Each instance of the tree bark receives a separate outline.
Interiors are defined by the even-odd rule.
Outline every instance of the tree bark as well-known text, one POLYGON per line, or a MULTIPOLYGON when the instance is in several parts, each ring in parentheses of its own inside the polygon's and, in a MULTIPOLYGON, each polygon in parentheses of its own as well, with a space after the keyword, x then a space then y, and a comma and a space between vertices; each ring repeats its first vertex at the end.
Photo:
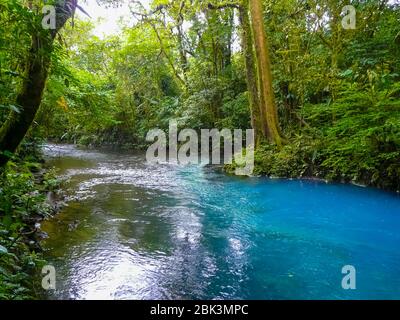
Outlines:
POLYGON ((8 162, 10 154, 15 152, 28 131, 35 117, 41 103, 50 64, 52 50, 54 40, 60 30, 65 24, 67 20, 73 16, 77 5, 77 0, 66 0, 56 5, 56 28, 47 32, 33 34, 31 48, 29 53, 25 75, 21 89, 16 99, 16 103, 20 109, 20 113, 11 111, 7 119, 0 129, 0 167, 2 167, 8 162))
POLYGON ((282 146, 282 138, 280 132, 278 120, 278 116, 273 87, 270 57, 266 32, 264 27, 263 16, 263 6, 261 0, 250 0, 250 7, 252 27, 254 39, 254 44, 256 53, 258 80, 259 84, 261 111, 262 111, 261 115, 266 123, 267 125, 268 139, 279 146, 282 146))
POLYGON ((242 29, 241 40, 245 63, 247 85, 249 97, 251 120, 251 125, 255 132, 255 140, 257 145, 261 137, 267 138, 267 129, 266 122, 262 121, 260 105, 256 67, 251 29, 248 9, 248 0, 244 0, 242 6, 239 7, 239 16, 240 24, 242 29))
POLYGON ((225 34, 224 40, 222 45, 223 55, 223 69, 225 69, 232 65, 232 43, 234 27, 234 13, 233 9, 226 9, 227 11, 222 19, 224 23, 227 30, 228 30, 226 36, 225 34))

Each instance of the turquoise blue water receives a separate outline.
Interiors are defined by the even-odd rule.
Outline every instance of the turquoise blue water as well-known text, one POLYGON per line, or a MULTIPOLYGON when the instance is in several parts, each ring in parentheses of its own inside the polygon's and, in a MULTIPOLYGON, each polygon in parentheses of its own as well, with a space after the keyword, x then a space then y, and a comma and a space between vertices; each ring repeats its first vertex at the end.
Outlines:
POLYGON ((191 177, 191 186, 198 196, 197 206, 204 212, 203 224, 206 236, 205 244, 220 257, 218 265, 223 266, 226 272, 220 284, 229 279, 232 287, 227 291, 226 297, 257 299, 341 299, 345 298, 360 299, 400 299, 400 199, 397 195, 366 188, 346 185, 328 184, 322 182, 257 179, 244 179, 216 176, 211 183, 199 187, 198 181, 192 173, 185 173, 191 177), (347 291, 342 289, 341 282, 343 275, 340 270, 346 265, 353 265, 356 270, 356 290, 347 291))
POLYGON ((71 197, 68 206, 44 228, 50 234, 47 242, 48 258, 56 267, 58 274, 58 288, 51 298, 84 299, 336 299, 400 299, 400 197, 396 194, 357 186, 298 180, 273 180, 265 178, 241 178, 223 175, 205 167, 175 167, 167 165, 147 165, 140 155, 128 158, 124 155, 81 152, 69 148, 59 150, 58 156, 50 155, 55 166, 70 179, 69 185, 71 197), (344 290, 341 285, 344 276, 341 271, 344 265, 353 265, 356 271, 356 290, 344 290))

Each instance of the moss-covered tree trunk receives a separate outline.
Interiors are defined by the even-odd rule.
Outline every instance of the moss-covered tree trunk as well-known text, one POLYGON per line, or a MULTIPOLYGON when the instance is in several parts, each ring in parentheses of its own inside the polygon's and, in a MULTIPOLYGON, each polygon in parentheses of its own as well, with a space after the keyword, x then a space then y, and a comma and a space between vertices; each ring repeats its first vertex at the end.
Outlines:
POLYGON ((268 46, 268 42, 263 20, 263 6, 261 0, 249 0, 250 4, 251 22, 254 39, 254 43, 256 54, 256 58, 260 97, 260 102, 262 111, 261 115, 266 123, 268 132, 268 139, 279 146, 282 145, 282 139, 279 127, 277 110, 273 88, 273 83, 269 50, 268 46))
POLYGON ((257 144, 262 137, 266 138, 268 133, 266 122, 261 120, 266 118, 261 116, 260 102, 259 96, 257 76, 256 65, 253 44, 248 7, 248 0, 244 0, 242 4, 239 8, 239 18, 242 31, 241 37, 246 71, 246 79, 249 97, 251 120, 251 125, 255 132, 255 140, 257 144))
POLYGON ((15 152, 28 131, 35 117, 41 103, 43 93, 49 69, 53 42, 59 31, 65 24, 68 19, 74 14, 77 4, 77 0, 66 0, 59 3, 56 7, 56 29, 33 34, 31 48, 27 60, 27 66, 24 79, 19 93, 16 99, 16 104, 21 108, 20 113, 11 111, 7 119, 0 130, 0 167, 4 166, 9 160, 9 155, 15 152))

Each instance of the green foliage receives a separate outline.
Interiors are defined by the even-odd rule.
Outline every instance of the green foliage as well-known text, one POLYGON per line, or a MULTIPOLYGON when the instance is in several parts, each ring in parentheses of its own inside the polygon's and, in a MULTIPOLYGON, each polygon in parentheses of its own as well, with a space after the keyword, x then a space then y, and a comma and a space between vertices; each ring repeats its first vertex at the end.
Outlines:
POLYGON ((6 115, 11 111, 20 111, 20 107, 15 105, 16 89, 20 86, 24 71, 23 67, 29 48, 32 29, 32 25, 34 17, 32 12, 23 7, 18 1, 6 0, 0 2, 0 22, 1 26, 0 39, 0 124, 4 120, 6 115))
POLYGON ((38 277, 41 269, 45 262, 41 256, 37 238, 35 224, 51 214, 53 210, 46 200, 46 193, 59 188, 60 183, 54 172, 50 171, 43 175, 38 173, 34 174, 31 171, 38 172, 41 168, 40 164, 24 160, 10 161, 0 176, 0 299, 35 299, 40 292, 38 277))
POLYGON ((326 176, 331 179, 349 179, 386 188, 399 189, 400 175, 400 101, 398 97, 400 87, 397 82, 378 91, 377 87, 381 86, 385 75, 378 79, 372 79, 372 72, 370 72, 372 82, 365 86, 349 84, 341 94, 337 101, 328 105, 310 106, 303 111, 308 113, 307 118, 312 124, 320 123, 323 139, 323 148, 320 152, 321 164, 321 169, 326 172, 326 176))
POLYGON ((319 172, 312 172, 315 165, 317 149, 315 145, 315 141, 311 139, 307 141, 305 136, 299 135, 279 150, 274 146, 264 144, 257 148, 255 155, 255 174, 257 175, 264 174, 273 177, 295 178, 312 176, 313 175, 317 176, 319 172))
POLYGON ((217 127, 223 128, 234 129, 246 129, 251 128, 250 120, 249 115, 249 100, 247 92, 243 92, 235 97, 230 97, 223 99, 225 100, 222 106, 223 117, 220 121, 217 127))
POLYGON ((361 86, 355 83, 344 83, 338 99, 334 102, 316 105, 309 104, 302 109, 303 117, 312 128, 304 128, 301 134, 291 139, 289 144, 278 150, 270 146, 263 146, 256 152, 256 164, 258 172, 270 175, 288 177, 314 176, 321 177, 331 180, 352 181, 394 190, 400 190, 400 116, 399 83, 386 84, 387 74, 379 77, 376 73, 370 72, 370 83, 361 86))

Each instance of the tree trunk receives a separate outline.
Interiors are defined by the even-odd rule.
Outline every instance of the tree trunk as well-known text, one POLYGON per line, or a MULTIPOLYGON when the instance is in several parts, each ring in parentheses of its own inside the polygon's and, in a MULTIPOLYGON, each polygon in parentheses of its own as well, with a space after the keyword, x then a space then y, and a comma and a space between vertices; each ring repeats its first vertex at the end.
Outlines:
POLYGON ((183 79, 185 83, 186 85, 188 81, 187 78, 187 74, 189 71, 189 65, 188 61, 183 42, 183 34, 182 25, 178 24, 177 30, 178 30, 177 38, 178 44, 179 54, 181 67, 183 75, 183 79))
POLYGON ((223 69, 227 69, 232 63, 232 43, 234 27, 234 13, 233 9, 227 8, 222 18, 222 20, 224 23, 224 30, 225 28, 229 31, 227 31, 222 45, 223 55, 223 69))
POLYGON ((56 29, 44 34, 34 34, 32 37, 32 43, 28 58, 26 71, 23 83, 20 92, 17 96, 16 103, 21 109, 20 113, 11 111, 7 119, 0 130, 0 167, 2 167, 9 161, 9 155, 15 152, 28 131, 35 117, 41 103, 50 64, 51 55, 53 42, 60 29, 64 26, 67 20, 74 14, 77 4, 77 0, 67 0, 60 3, 56 6, 56 29))
POLYGON ((245 60, 246 76, 250 107, 251 119, 251 125, 255 132, 255 140, 257 145, 261 137, 267 138, 267 129, 266 122, 262 121, 259 96, 258 87, 256 67, 251 29, 248 11, 248 0, 239 7, 239 18, 242 29, 242 47, 245 60))
POLYGON ((252 27, 254 39, 254 43, 256 52, 256 57, 258 69, 257 69, 259 85, 261 110, 263 111, 261 114, 268 127, 268 138, 272 143, 276 143, 278 146, 282 146, 282 138, 280 134, 277 109, 274 96, 271 67, 267 36, 265 30, 263 20, 263 8, 261 0, 250 0, 250 7, 252 27))

